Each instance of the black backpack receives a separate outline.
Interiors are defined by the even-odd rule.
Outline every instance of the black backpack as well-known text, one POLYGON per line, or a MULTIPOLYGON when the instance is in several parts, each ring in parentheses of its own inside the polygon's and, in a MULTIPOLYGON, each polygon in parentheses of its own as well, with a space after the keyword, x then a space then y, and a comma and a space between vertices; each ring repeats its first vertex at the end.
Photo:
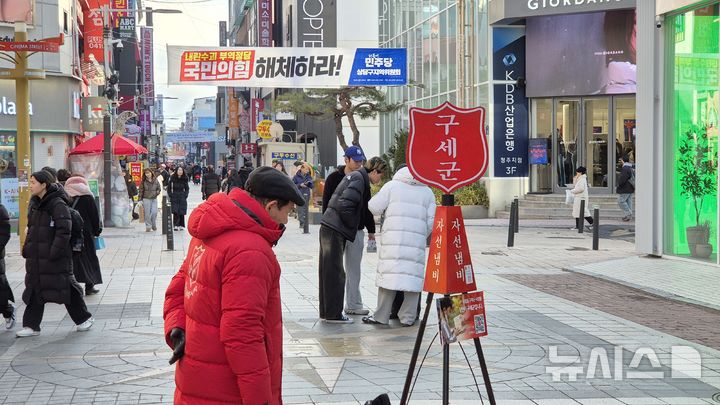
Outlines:
POLYGON ((76 206, 78 200, 76 197, 71 207, 68 207, 71 216, 72 224, 70 243, 73 252, 81 252, 84 247, 84 239, 83 235, 84 223, 83 219, 81 215, 74 207, 76 206))

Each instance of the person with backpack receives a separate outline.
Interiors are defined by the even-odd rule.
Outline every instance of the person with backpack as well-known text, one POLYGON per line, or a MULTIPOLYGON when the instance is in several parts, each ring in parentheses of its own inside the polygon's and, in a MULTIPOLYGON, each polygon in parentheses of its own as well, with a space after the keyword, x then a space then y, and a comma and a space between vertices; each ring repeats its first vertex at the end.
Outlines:
POLYGON ((633 165, 630 161, 629 155, 625 154, 620 159, 622 166, 618 178, 618 183, 615 191, 618 193, 618 204, 620 209, 623 210, 624 215, 622 220, 626 222, 630 221, 632 218, 632 206, 633 194, 635 190, 635 177, 633 165))
POLYGON ((73 272, 78 282, 85 284, 85 295, 93 295, 99 292, 95 285, 103 283, 100 265, 97 255, 94 238, 100 235, 102 231, 99 214, 93 195, 86 179, 77 175, 66 180, 65 191, 72 199, 71 208, 76 210, 81 216, 83 221, 82 234, 82 247, 80 251, 73 251, 73 272))
POLYGON ((20 338, 40 335, 40 327, 46 303, 56 303, 65 305, 70 316, 77 326, 77 331, 88 331, 95 322, 83 299, 82 289, 75 279, 72 269, 72 257, 71 234, 73 230, 73 222, 70 209, 67 204, 63 193, 50 172, 42 170, 31 174, 29 185, 32 196, 29 207, 27 237, 21 253, 26 260, 25 289, 21 297, 27 306, 23 315, 23 329, 17 332, 16 336, 20 338))

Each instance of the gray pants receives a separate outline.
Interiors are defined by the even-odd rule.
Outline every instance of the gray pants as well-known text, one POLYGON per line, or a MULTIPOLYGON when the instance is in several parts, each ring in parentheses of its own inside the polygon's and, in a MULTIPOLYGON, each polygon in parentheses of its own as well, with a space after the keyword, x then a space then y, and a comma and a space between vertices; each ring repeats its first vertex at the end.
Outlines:
POLYGON ((632 207, 633 193, 629 193, 625 194, 618 194, 618 204, 620 208, 624 211, 624 216, 628 217, 632 217, 632 207))
MULTIPOLYGON (((377 307, 373 314, 373 318, 377 321, 386 324, 389 322, 389 317, 391 312, 394 299, 397 291, 389 290, 380 287, 378 290, 378 298, 377 307)), ((404 291, 404 300, 398 312, 398 316, 401 323, 409 325, 413 324, 417 316, 417 307, 420 296, 420 292, 410 292, 404 291)))
POLYGON ((364 246, 364 230, 359 230, 356 235, 355 241, 351 243, 347 240, 344 254, 346 278, 345 310, 356 310, 363 309, 363 303, 359 287, 361 276, 361 264, 364 246))
POLYGON ((157 200, 155 199, 143 199, 142 201, 144 213, 144 217, 146 229, 156 229, 156 220, 158 211, 157 200))

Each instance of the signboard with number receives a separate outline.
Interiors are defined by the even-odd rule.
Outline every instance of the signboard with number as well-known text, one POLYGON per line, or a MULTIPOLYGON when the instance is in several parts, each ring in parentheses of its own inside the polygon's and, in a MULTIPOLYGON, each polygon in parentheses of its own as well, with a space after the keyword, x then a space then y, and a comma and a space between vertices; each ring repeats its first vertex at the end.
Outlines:
POLYGON ((397 86, 407 84, 407 51, 403 48, 318 48, 262 47, 250 48, 228 47, 190 47, 169 45, 167 49, 168 61, 168 80, 170 85, 180 85, 189 84, 246 87, 302 88, 332 88, 344 86, 397 86))
POLYGON ((423 290, 427 292, 446 294, 468 292, 476 289, 472 263, 466 234, 460 206, 438 206, 436 211, 426 268, 425 280, 423 290))
POLYGON ((407 146, 408 168, 414 177, 427 185, 438 188, 446 193, 450 193, 459 188, 477 181, 485 172, 488 166, 488 149, 485 131, 485 110, 481 107, 470 109, 462 109, 447 102, 434 109, 410 108, 410 129, 407 146))

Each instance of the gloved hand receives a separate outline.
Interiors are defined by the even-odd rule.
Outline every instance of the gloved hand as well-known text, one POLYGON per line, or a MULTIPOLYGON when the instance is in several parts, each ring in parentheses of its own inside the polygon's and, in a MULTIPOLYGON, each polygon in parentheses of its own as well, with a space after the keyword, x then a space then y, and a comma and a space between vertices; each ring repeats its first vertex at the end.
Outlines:
POLYGON ((173 354, 169 361, 169 364, 173 364, 181 358, 182 358, 184 354, 185 340, 185 333, 183 329, 179 328, 173 328, 169 335, 173 348, 173 354))

